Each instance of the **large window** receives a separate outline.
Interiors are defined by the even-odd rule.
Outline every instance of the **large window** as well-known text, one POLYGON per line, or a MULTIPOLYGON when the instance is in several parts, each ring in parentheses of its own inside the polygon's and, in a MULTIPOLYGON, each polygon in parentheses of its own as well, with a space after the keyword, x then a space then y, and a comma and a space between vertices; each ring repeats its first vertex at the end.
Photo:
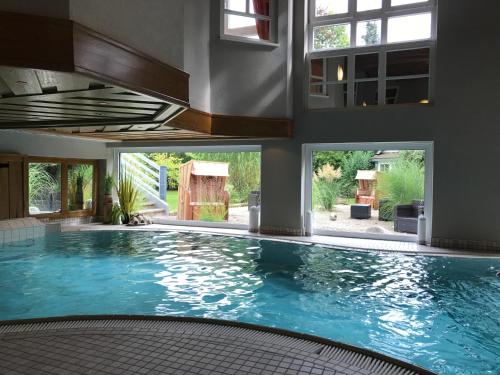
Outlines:
POLYGON ((313 227, 316 234, 411 241, 416 239, 418 228, 418 215, 423 214, 427 220, 427 239, 430 240, 430 235, 432 216, 432 163, 433 145, 427 142, 414 142, 416 143, 336 144, 305 145, 306 182, 305 211, 313 211, 313 227))
POLYGON ((258 146, 199 146, 186 149, 186 147, 168 147, 145 153, 129 153, 125 151, 120 153, 120 168, 130 176, 142 200, 136 210, 144 212, 157 223, 188 225, 194 222, 198 225, 220 227, 247 228, 249 223, 249 211, 252 206, 260 207, 261 152, 258 146))
POLYGON ((275 23, 274 0, 223 0, 222 3, 221 37, 228 39, 261 43, 275 43, 275 23))
POLYGON ((57 217, 90 216, 96 214, 97 170, 97 165, 95 161, 89 160, 83 160, 29 157, 27 163, 28 213, 35 216, 56 218, 57 217))
POLYGON ((430 70, 434 46, 436 25, 435 14, 436 5, 434 0, 310 0, 308 69, 309 85, 309 108, 314 109, 322 108, 363 107, 376 105, 416 103, 427 104, 431 101, 430 84, 430 70))

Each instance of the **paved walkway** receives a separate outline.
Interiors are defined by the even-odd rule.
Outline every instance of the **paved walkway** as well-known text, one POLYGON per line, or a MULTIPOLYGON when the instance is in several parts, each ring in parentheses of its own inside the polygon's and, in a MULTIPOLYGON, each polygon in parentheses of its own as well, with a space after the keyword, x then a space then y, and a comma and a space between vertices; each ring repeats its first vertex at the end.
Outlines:
POLYGON ((34 374, 144 374, 153 375, 168 374, 231 375, 235 374, 346 375, 402 375, 433 374, 416 367, 381 355, 330 341, 261 327, 200 319, 157 317, 83 317, 74 319, 62 318, 56 321, 34 322, 27 321, 10 325, 0 322, 0 373, 5 375, 34 374))

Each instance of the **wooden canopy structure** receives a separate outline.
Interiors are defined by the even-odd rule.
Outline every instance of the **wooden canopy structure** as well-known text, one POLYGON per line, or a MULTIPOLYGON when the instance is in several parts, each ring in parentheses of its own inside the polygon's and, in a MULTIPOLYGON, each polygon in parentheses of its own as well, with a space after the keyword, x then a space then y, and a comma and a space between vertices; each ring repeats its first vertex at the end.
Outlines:
POLYGON ((182 220, 211 220, 215 221, 228 220, 229 200, 229 194, 226 190, 226 182, 229 175, 229 163, 211 162, 191 160, 180 167, 178 203, 177 219, 182 220))
POLYGON ((379 201, 377 195, 376 189, 378 173, 377 171, 367 170, 358 170, 355 178, 358 182, 358 187, 356 191, 355 201, 359 204, 370 204, 373 209, 378 209, 379 205, 379 201))
POLYGON ((83 26, 69 20, 5 12, 0 12, 0 129, 26 129, 44 132, 112 141, 269 137, 291 137, 291 121, 287 119, 270 119, 213 115, 189 109, 189 74, 155 59, 83 26))

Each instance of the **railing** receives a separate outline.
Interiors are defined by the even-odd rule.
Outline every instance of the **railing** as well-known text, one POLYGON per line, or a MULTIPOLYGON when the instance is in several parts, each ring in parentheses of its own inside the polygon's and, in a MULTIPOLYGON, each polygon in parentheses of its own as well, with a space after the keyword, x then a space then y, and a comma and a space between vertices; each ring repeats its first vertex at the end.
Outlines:
POLYGON ((141 153, 122 153, 120 156, 121 171, 126 171, 132 178, 137 187, 156 205, 162 208, 169 208, 166 203, 167 183, 167 167, 158 165, 141 153))

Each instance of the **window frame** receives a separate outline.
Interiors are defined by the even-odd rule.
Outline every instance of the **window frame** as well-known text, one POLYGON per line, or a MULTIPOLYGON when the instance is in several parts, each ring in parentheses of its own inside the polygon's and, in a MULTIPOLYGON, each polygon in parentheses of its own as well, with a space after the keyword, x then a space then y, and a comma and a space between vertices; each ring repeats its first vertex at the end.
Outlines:
MULTIPOLYGON (((437 29, 437 0, 429 0, 419 3, 396 6, 391 6, 391 0, 382 0, 382 8, 373 10, 357 12, 357 0, 349 0, 348 13, 317 17, 315 15, 315 8, 316 0, 310 0, 308 6, 308 21, 306 41, 306 71, 304 83, 305 103, 306 110, 344 110, 348 108, 356 108, 364 106, 357 106, 355 102, 355 84, 364 81, 378 81, 378 104, 367 107, 374 107, 386 106, 386 88, 388 83, 396 77, 388 78, 386 72, 387 53, 396 51, 429 48, 429 73, 424 77, 429 79, 428 96, 426 104, 433 104, 433 79, 435 68, 435 52, 437 29), (311 60, 321 58, 339 57, 347 55, 348 63, 347 90, 347 103, 345 107, 313 109, 309 107, 311 60), (397 16, 412 15, 422 13, 431 13, 431 37, 427 39, 393 43, 387 43, 387 27, 389 18, 397 16), (350 46, 345 48, 313 50, 313 31, 316 26, 351 23, 350 46), (381 43, 376 45, 356 46, 357 23, 360 21, 375 20, 380 18, 382 23, 381 34, 381 43), (379 53, 378 79, 355 79, 355 55, 379 53)), ((403 79, 424 78, 423 74, 412 76, 400 77, 403 79)), ((412 103, 410 104, 388 104, 392 105, 423 105, 423 103, 412 103)))
MULTIPOLYGON (((307 211, 313 211, 312 197, 313 157, 313 153, 317 151, 369 151, 392 150, 425 150, 424 210, 426 218, 426 239, 427 243, 431 243, 433 226, 434 168, 434 141, 410 141, 408 142, 383 142, 351 143, 307 143, 302 145, 302 168, 304 177, 302 180, 302 227, 304 231, 306 223, 305 219, 307 211)), ((399 241, 404 241, 408 242, 409 238, 417 239, 417 235, 405 235, 363 232, 352 232, 329 230, 314 228, 314 235, 334 236, 339 237, 399 241)))
POLYGON ((250 13, 250 0, 245 0, 246 4, 246 11, 244 12, 236 11, 225 8, 225 0, 220 0, 220 39, 231 41, 275 47, 279 46, 277 35, 277 13, 276 8, 277 4, 276 0, 270 0, 269 11, 269 16, 261 15, 254 13, 250 13), (250 18, 257 20, 262 20, 269 21, 269 40, 254 39, 246 37, 226 34, 225 29, 227 15, 232 15, 250 18))
MULTIPOLYGON (((357 0, 349 0, 348 11, 347 13, 315 17, 316 4, 316 0, 309 0, 308 33, 308 49, 309 53, 328 51, 336 51, 344 49, 361 48, 365 48, 370 46, 356 46, 357 23, 360 21, 381 20, 382 27, 380 32, 381 36, 381 43, 376 45, 387 45, 388 19, 394 17, 427 13, 431 13, 431 35, 429 39, 423 39, 404 42, 399 44, 411 43, 425 40, 431 41, 436 39, 436 0, 428 0, 424 2, 397 6, 391 6, 391 0, 382 0, 382 7, 378 9, 357 12, 357 0), (315 27, 332 25, 350 23, 350 46, 344 48, 313 50, 313 32, 315 27)), ((399 43, 390 43, 392 45, 399 43)))
MULTIPOLYGON (((121 147, 117 145, 113 148, 113 176, 121 176, 121 153, 162 153, 207 152, 259 152, 261 159, 261 168, 260 172, 262 177, 262 154, 263 156, 262 146, 257 144, 239 145, 221 144, 216 146, 202 145, 174 146, 142 147, 121 147)), ((215 222, 188 220, 167 219, 160 219, 157 223, 182 227, 199 227, 225 229, 248 229, 248 224, 244 224, 225 222, 215 222)), ((118 179, 120 177, 114 177, 118 179)))
POLYGON ((25 217, 34 217, 44 219, 57 219, 95 216, 97 214, 98 200, 98 188, 99 164, 98 160, 86 159, 49 158, 45 157, 36 157, 30 156, 25 158, 24 165, 24 178, 25 190, 24 194, 25 210, 25 217), (61 165, 61 210, 57 212, 37 214, 33 214, 29 212, 29 167, 30 163, 49 163, 61 165), (93 165, 92 198, 93 203, 91 209, 74 210, 70 211, 68 208, 68 167, 71 165, 79 165, 78 164, 93 165))

